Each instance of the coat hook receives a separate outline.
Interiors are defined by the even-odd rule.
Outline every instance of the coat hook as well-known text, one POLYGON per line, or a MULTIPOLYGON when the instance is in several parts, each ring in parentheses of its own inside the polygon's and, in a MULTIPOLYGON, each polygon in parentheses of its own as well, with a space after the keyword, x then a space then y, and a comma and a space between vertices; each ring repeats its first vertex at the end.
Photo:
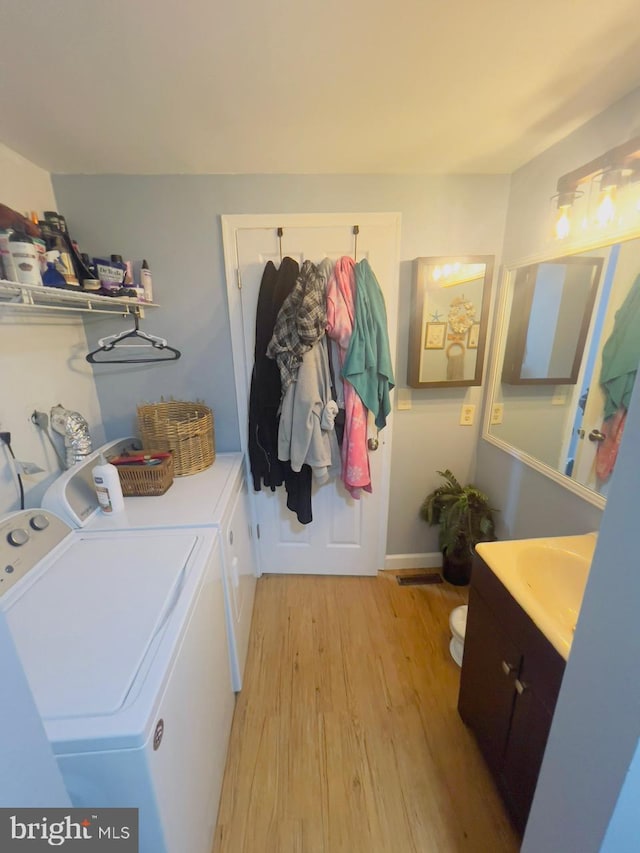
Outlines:
POLYGON ((278 226, 277 231, 277 235, 279 242, 279 249, 280 263, 282 263, 283 256, 282 255, 282 246, 283 228, 278 226))
POLYGON ((359 230, 359 226, 354 224, 353 228, 354 242, 354 261, 357 261, 357 245, 359 230))

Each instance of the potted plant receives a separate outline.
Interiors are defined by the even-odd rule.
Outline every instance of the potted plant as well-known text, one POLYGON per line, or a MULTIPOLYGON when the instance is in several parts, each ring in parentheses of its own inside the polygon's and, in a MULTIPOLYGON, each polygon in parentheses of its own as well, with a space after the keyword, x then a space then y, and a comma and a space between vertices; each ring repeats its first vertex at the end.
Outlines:
POLYGON ((462 486, 450 470, 436 472, 446 481, 425 497, 420 510, 420 515, 430 526, 439 525, 439 546, 443 555, 443 578, 454 585, 466 585, 470 582, 472 560, 474 547, 478 542, 495 540, 493 513, 488 497, 474 486, 470 484, 462 486))

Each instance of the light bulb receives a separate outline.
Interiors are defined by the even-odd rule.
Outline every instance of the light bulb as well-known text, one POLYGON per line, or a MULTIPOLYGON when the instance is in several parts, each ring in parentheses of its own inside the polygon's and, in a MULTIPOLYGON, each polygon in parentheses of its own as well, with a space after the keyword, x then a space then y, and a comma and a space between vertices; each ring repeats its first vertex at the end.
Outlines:
POLYGON ((615 187, 611 186, 604 189, 596 212, 596 220, 598 224, 603 227, 610 224, 613 220, 615 215, 615 204, 614 199, 615 187))
POLYGON ((557 239, 564 239, 569 236, 571 225, 568 213, 569 207, 562 207, 559 211, 559 215, 555 225, 555 234, 557 239))

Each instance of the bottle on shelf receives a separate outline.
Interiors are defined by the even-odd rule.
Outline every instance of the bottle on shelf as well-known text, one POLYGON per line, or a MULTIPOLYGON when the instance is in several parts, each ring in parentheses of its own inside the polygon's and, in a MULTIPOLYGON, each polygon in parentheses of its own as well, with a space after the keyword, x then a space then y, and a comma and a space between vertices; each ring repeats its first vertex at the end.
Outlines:
POLYGON ((3 274, 3 278, 13 282, 17 281, 17 275, 14 263, 11 254, 9 241, 14 229, 8 229, 0 230, 0 256, 2 260, 3 274))
POLYGON ((142 261, 139 272, 139 283, 144 301, 151 303, 153 300, 152 277, 147 260, 146 259, 142 261))
MULTIPOLYGON (((73 264, 72 255, 70 248, 65 239, 63 232, 56 228, 51 218, 38 222, 47 251, 58 251, 60 256, 60 264, 64 270, 63 274, 67 285, 75 289, 79 287, 80 283, 73 264)), ((45 212, 45 217, 49 214, 52 212, 45 212)))
POLYGON ((60 254, 56 249, 46 253, 47 268, 42 276, 44 286, 65 288, 66 284, 60 259, 60 254))
POLYGON ((42 280, 38 252, 33 239, 25 231, 13 230, 9 237, 9 249, 15 270, 16 279, 20 284, 42 285, 42 280))

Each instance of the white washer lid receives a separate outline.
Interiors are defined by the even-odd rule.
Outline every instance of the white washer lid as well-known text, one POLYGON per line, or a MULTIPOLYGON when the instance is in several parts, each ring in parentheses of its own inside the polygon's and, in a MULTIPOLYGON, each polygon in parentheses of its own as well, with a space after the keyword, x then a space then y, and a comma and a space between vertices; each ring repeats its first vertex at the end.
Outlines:
POLYGON ((150 644, 165 623, 179 595, 187 570, 188 558, 197 540, 193 534, 181 533, 170 537, 136 534, 78 538, 41 571, 34 582, 25 586, 8 608, 7 618, 37 705, 44 719, 114 714, 123 705, 150 644))

